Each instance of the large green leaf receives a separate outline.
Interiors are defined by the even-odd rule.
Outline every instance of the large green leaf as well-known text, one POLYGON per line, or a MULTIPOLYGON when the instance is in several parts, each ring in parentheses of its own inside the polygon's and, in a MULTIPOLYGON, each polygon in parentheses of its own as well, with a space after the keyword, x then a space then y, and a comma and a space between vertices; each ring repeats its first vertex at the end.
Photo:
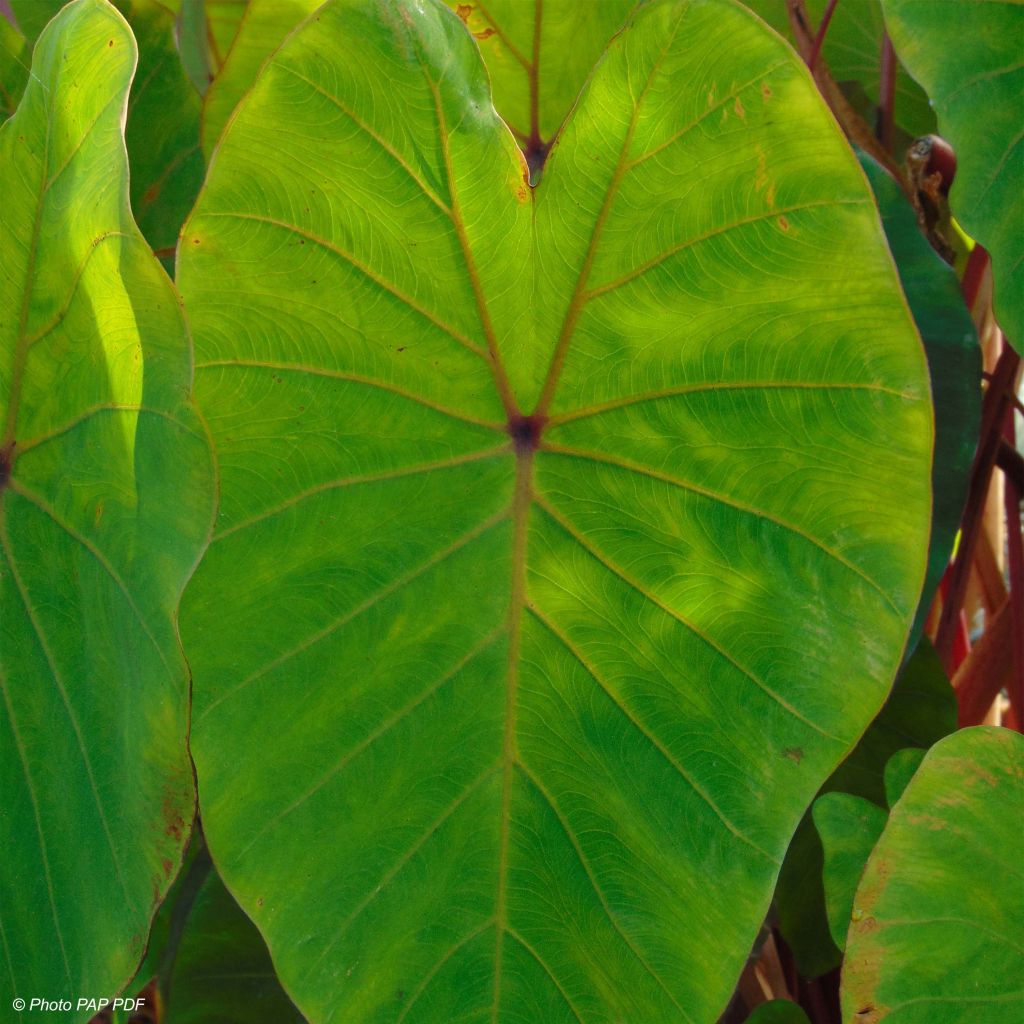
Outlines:
POLYGON ((445 0, 463 18, 477 40, 491 80, 493 102, 523 148, 539 162, 576 99, 588 75, 616 31, 620 29, 637 0, 604 0, 600 3, 580 3, 575 0, 489 0, 473 3, 445 0))
POLYGON ((513 138, 494 114, 477 47, 457 17, 437 4, 334 1, 285 42, 233 118, 183 238, 178 270, 197 339, 197 385, 221 454, 222 502, 217 535, 182 609, 197 702, 193 736, 208 841, 227 885, 263 931, 286 988, 313 1021, 713 1020, 726 1001, 766 910, 787 840, 814 792, 879 709, 899 659, 924 573, 931 435, 926 368, 863 177, 798 59, 736 3, 659 2, 645 6, 613 44, 564 129, 535 191, 513 138))
MULTIPOLYGON (((886 772, 899 752, 906 747, 927 748, 957 728, 957 706, 954 693, 933 646, 925 637, 902 669, 883 708, 854 749, 823 785, 822 792, 851 794, 883 808, 887 805, 886 772)), ((780 929, 792 951, 801 974, 811 979, 837 967, 841 960, 841 948, 833 941, 826 901, 822 844, 809 811, 801 822, 786 853, 775 897, 780 929)))
POLYGON ((1021 58, 1021 42, 1024 37, 1024 4, 1008 0, 883 0, 887 26, 900 59, 926 90, 936 108, 941 134, 950 141, 957 153, 957 173, 950 195, 951 209, 966 231, 990 251, 993 263, 996 314, 1013 343, 1024 344, 1024 128, 1021 117, 1021 98, 1024 93, 1024 62, 1021 58))
POLYGON ((843 974, 842 1011, 847 1024, 1016 1024, 1024 1015, 1020 971, 1024 925, 1024 885, 1021 880, 1024 846, 1020 825, 1024 817, 1024 738, 1008 730, 981 728, 959 731, 932 747, 896 805, 866 868, 855 898, 843 974))
POLYGON ((4 245, 0 253, 0 634, 0 760, 5 848, 0 864, 0 931, 5 951, 0 998, 6 1015, 13 997, 110 996, 129 980, 142 954, 150 919, 179 862, 194 808, 192 771, 186 747, 188 682, 174 624, 179 595, 206 539, 212 517, 213 485, 207 436, 189 401, 191 367, 189 341, 176 296, 131 218, 122 125, 136 51, 128 25, 104 0, 75 0, 50 24, 37 43, 31 78, 17 113, 0 129, 0 193, 4 198, 4 245))

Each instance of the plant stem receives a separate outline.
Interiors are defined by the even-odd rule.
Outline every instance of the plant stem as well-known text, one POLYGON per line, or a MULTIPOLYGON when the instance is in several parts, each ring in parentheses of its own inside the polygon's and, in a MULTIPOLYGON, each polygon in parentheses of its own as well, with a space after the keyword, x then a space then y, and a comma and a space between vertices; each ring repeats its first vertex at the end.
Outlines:
POLYGON ((815 35, 811 49, 806 61, 807 65, 813 72, 838 0, 830 0, 815 35))

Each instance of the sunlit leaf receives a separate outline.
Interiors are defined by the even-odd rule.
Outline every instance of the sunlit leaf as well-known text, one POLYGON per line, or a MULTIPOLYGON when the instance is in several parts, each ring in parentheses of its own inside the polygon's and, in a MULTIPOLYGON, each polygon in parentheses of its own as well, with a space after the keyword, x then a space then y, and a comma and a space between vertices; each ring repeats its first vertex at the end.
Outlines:
POLYGON ((188 338, 177 298, 131 218, 122 126, 136 50, 126 23, 104 0, 75 0, 53 20, 36 45, 31 78, 16 114, 0 130, 0 179, 5 237, 0 254, 0 686, 0 779, 5 847, 0 863, 0 923, 6 958, 0 1000, 6 1020, 13 997, 110 996, 129 980, 140 960, 153 913, 177 867, 194 808, 192 768, 186 748, 188 681, 175 624, 178 597, 203 547, 212 517, 213 485, 207 438, 189 400, 191 365, 188 338))
POLYGON ((197 337, 197 387, 219 447, 223 493, 217 536, 186 598, 182 624, 194 671, 194 740, 207 838, 227 885, 264 933, 285 987, 315 1022, 711 1020, 722 1010, 767 909, 782 854, 803 808, 880 707, 901 655, 925 567, 931 440, 927 371, 864 179, 800 62, 738 4, 647 4, 612 45, 555 146, 535 191, 513 137, 494 114, 476 44, 459 19, 436 3, 333 1, 316 13, 273 57, 227 129, 183 241, 178 271, 197 337))

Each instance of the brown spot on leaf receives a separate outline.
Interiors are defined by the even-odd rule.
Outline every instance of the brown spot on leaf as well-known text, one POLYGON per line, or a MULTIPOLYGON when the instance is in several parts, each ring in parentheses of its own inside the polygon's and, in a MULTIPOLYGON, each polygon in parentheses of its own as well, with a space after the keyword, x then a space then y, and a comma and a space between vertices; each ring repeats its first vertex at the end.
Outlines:
POLYGON ((474 37, 478 40, 482 41, 487 39, 496 34, 496 31, 493 27, 489 27, 473 33, 474 37))
POLYGON ((745 109, 742 104, 739 97, 737 95, 734 105, 734 111, 739 118, 745 121, 745 109))
POLYGON ((108 47, 113 47, 114 45, 114 41, 115 40, 111 39, 108 42, 108 47))
POLYGON ((798 764, 802 761, 804 754, 802 747, 792 747, 784 750, 783 755, 786 758, 798 764))
POLYGON ((471 4, 459 4, 456 8, 456 13, 463 22, 468 24, 469 18, 472 16, 473 8, 471 4))
POLYGON ((771 89, 767 83, 762 83, 761 89, 761 93, 764 101, 766 102, 770 100, 773 94, 771 89))
POLYGON ((789 228, 789 224, 788 219, 784 216, 779 216, 778 221, 779 225, 782 230, 788 232, 789 228))

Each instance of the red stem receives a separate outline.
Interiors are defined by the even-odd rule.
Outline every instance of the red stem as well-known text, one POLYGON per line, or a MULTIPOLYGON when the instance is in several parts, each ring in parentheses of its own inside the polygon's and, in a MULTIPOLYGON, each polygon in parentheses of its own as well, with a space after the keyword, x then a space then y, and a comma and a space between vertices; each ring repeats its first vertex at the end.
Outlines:
POLYGON ((980 438, 973 465, 968 493, 961 525, 961 539, 950 577, 949 588, 944 602, 935 640, 936 649, 948 674, 952 676, 954 670, 953 647, 979 535, 984 526, 984 510, 992 473, 1002 438, 1005 418, 1012 405, 1013 392, 1021 357, 1006 343, 994 369, 983 402, 980 438))
POLYGON ((810 70, 813 71, 820 52, 831 20, 838 0, 830 0, 815 35, 810 53, 807 60, 807 65, 810 70))

